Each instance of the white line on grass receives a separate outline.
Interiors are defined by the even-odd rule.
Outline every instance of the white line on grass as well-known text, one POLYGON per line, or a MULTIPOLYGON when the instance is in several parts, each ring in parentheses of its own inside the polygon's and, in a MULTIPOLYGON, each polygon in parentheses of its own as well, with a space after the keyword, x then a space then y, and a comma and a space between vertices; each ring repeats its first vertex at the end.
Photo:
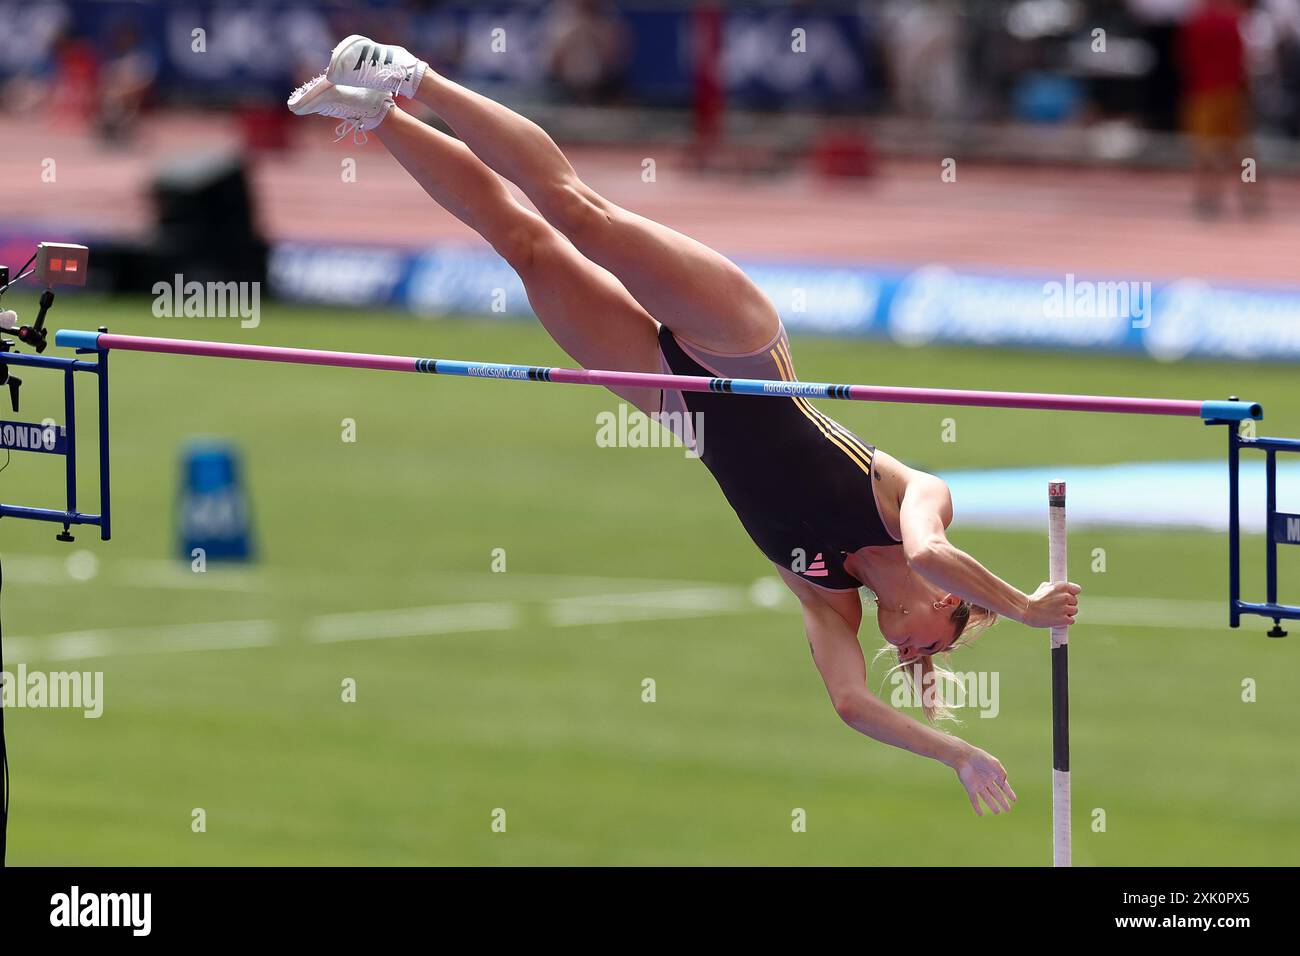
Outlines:
POLYGON ((267 646, 277 642, 279 635, 277 625, 270 620, 241 620, 236 621, 126 628, 100 629, 58 633, 41 638, 22 637, 3 640, 7 657, 56 661, 94 659, 136 654, 171 653, 207 650, 225 650, 267 646))
POLYGON ((698 617, 752 611, 754 607, 745 588, 721 586, 697 586, 670 591, 625 592, 554 599, 547 604, 547 623, 557 627, 698 617))
MULTIPOLYGON (((217 563, 210 564, 205 572, 197 573, 184 561, 161 559, 121 559, 95 566, 93 576, 83 582, 69 575, 67 559, 45 555, 9 555, 9 566, 5 570, 6 577, 15 583, 44 586, 68 586, 108 581, 113 587, 231 592, 269 592, 281 585, 286 577, 319 587, 322 577, 332 574, 330 569, 297 570, 280 567, 264 568, 231 567, 217 563)), ((573 588, 588 592, 633 589, 649 591, 709 586, 693 580, 541 573, 513 571, 500 573, 435 569, 409 578, 414 587, 454 583, 459 591, 467 584, 526 590, 548 596, 558 587, 573 588)), ((352 571, 337 572, 338 576, 351 578, 352 571)))
MULTIPOLYGON (((153 559, 126 559, 100 563, 91 551, 90 574, 82 580, 70 573, 70 560, 46 555, 9 555, 5 569, 5 578, 27 586, 88 586, 105 583, 114 588, 128 588, 246 593, 271 591, 274 582, 272 577, 257 570, 212 564, 204 573, 195 573, 185 562, 153 559)), ((69 552, 69 559, 78 552, 69 552)))
POLYGON ((509 588, 517 595, 522 591, 527 598, 537 594, 544 598, 554 596, 558 588, 573 589, 580 592, 577 597, 590 597, 594 592, 601 594, 626 591, 651 592, 706 587, 724 587, 728 586, 698 580, 616 577, 510 571, 504 573, 434 570, 409 579, 414 586, 454 584, 460 589, 470 586, 509 588))
POLYGON ((334 614, 316 617, 307 622, 306 635, 309 641, 320 643, 383 639, 493 630, 511 630, 520 626, 521 613, 517 605, 506 603, 472 603, 391 610, 334 614))
POLYGON ((1227 627, 1227 601, 1219 602, 1152 598, 1088 597, 1085 591, 1080 600, 1080 616, 1078 626, 1105 625, 1178 629, 1198 629, 1227 627))

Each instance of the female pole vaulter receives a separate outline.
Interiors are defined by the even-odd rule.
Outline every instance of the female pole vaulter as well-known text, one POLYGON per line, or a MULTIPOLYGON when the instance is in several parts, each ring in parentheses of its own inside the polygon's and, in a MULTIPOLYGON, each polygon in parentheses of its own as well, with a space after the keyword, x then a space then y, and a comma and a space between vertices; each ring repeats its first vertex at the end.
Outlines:
MULTIPOLYGON (((583 367, 653 373, 796 380, 789 342, 774 306, 736 265, 704 244, 611 203, 582 181, 552 139, 532 121, 440 75, 405 49, 353 35, 335 47, 327 72, 294 91, 287 104, 296 115, 319 114, 342 120, 335 132, 364 140, 370 130, 433 200, 480 234, 519 273, 534 311, 557 344, 583 367), (414 98, 440 115, 460 139, 433 129, 396 106, 394 97, 414 98), (520 187, 540 216, 513 198, 504 181, 520 187)), ((1076 616, 1078 585, 1044 583, 1030 596, 1003 580, 947 540, 953 509, 947 484, 876 449, 799 397, 755 401, 722 394, 621 387, 614 392, 649 416, 684 410, 691 414, 668 416, 689 446, 694 415, 708 420, 700 455, 750 536, 799 600, 811 652, 837 713, 850 727, 876 740, 941 762, 955 771, 976 813, 1008 811, 1016 798, 1001 763, 985 751, 898 712, 867 689, 865 657, 857 637, 862 619, 861 586, 875 592, 878 628, 906 670, 918 667, 923 688, 941 673, 932 662, 1002 616, 1039 628, 1069 625, 1076 616)))

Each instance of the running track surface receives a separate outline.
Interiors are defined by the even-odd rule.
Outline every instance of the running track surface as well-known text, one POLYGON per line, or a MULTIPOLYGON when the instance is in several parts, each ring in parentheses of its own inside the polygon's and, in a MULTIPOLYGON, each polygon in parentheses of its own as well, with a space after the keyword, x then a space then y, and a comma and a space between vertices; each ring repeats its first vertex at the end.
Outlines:
MULTIPOLYGON (((863 182, 831 184, 798 172, 778 178, 739 181, 688 173, 673 148, 649 147, 624 151, 579 149, 570 154, 581 176, 615 202, 672 226, 732 256, 912 266, 933 263, 1060 274, 1069 271, 1155 281, 1190 276, 1227 281, 1296 283, 1295 250, 1300 247, 1300 180, 1267 182, 1270 211, 1263 219, 1244 219, 1234 207, 1221 221, 1203 222, 1191 216, 1184 174, 1072 168, 960 165, 956 183, 943 184, 938 176, 938 161, 886 162, 877 178, 863 182), (658 182, 641 182, 642 159, 657 159, 658 182)), ((48 226, 54 239, 75 239, 84 231, 142 237, 151 223, 147 189, 152 171, 168 159, 236 147, 241 137, 229 116, 215 114, 150 118, 130 148, 106 150, 76 127, 21 119, 22 134, 9 137, 0 156, 0 209, 6 222, 48 226), (41 182, 43 162, 55 160, 56 182, 41 182)), ((290 150, 257 158, 252 167, 260 220, 268 239, 330 240, 413 247, 439 240, 482 241, 427 199, 374 139, 366 146, 332 143, 333 121, 312 117, 294 122, 290 150), (359 181, 341 183, 340 162, 355 158, 359 181)))

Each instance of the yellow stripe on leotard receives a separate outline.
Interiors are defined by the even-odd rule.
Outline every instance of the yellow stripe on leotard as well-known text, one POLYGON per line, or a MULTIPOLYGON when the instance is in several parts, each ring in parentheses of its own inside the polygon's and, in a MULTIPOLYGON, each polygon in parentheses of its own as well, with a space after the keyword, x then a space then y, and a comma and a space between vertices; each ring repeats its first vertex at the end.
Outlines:
MULTIPOLYGON (((870 478, 872 457, 870 450, 855 436, 845 430, 814 407, 804 398, 795 396, 793 400, 802 413, 817 427, 826 438, 839 448, 870 478)), ((770 354, 777 366, 783 381, 794 381, 793 364, 788 351, 788 344, 783 342, 771 350, 770 354)))
MULTIPOLYGON (((844 439, 853 444, 869 463, 873 457, 873 450, 855 435, 815 407, 805 398, 800 398, 801 402, 816 416, 844 439)), ((792 358, 789 352, 788 342, 783 342, 780 346, 782 353, 784 369, 790 375, 790 380, 794 380, 794 376, 792 358)))

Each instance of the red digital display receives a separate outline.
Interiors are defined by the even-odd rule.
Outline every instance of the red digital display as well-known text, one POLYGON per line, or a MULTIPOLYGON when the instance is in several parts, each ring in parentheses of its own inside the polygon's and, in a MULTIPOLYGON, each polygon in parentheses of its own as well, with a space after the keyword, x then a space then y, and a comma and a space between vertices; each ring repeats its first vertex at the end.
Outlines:
POLYGON ((73 244, 55 243, 41 243, 38 247, 38 254, 35 272, 39 281, 47 287, 56 284, 83 285, 86 279, 85 272, 89 251, 87 247, 73 244))

